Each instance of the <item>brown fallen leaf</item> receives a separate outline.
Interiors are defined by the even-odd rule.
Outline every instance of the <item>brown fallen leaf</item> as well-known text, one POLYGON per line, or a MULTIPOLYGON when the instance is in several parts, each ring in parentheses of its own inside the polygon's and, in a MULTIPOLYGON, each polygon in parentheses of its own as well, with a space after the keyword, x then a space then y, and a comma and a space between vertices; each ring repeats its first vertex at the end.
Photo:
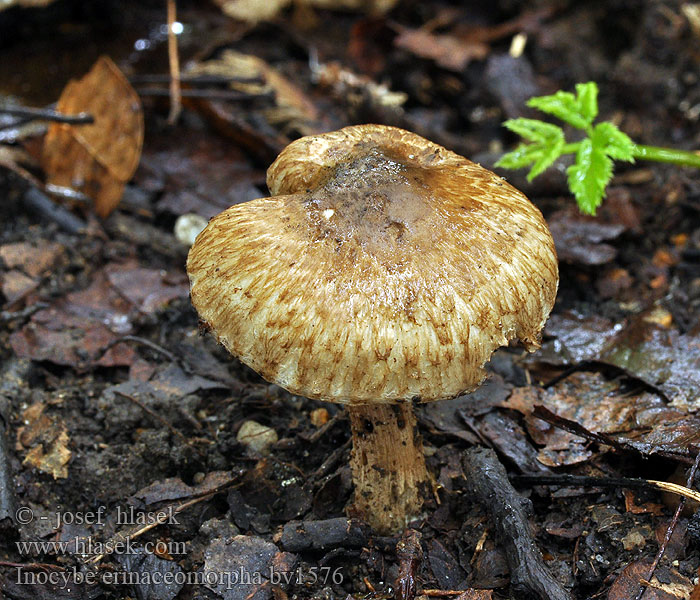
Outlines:
POLYGON ((26 8, 38 8, 47 6, 56 0, 5 0, 0 3, 0 12, 11 7, 16 6, 26 8))
POLYGON ((17 270, 13 269, 0 275, 0 288, 7 301, 7 305, 10 306, 22 299, 38 287, 38 282, 34 279, 17 270))
POLYGON ((6 244, 0 247, 0 257, 6 266, 11 269, 19 268, 31 277, 37 277, 46 273, 53 267, 63 250, 63 246, 57 243, 51 242, 47 240, 37 240, 35 243, 21 242, 6 244))
POLYGON ((395 46, 407 50, 420 57, 434 60, 440 66, 460 73, 473 60, 482 60, 488 56, 491 50, 491 43, 520 32, 532 33, 538 30, 542 21, 552 15, 552 8, 548 7, 532 10, 526 10, 514 19, 489 26, 473 25, 469 23, 458 23, 447 33, 434 33, 437 28, 452 24, 454 20, 467 17, 458 10, 450 7, 438 11, 435 17, 418 29, 396 27, 398 34, 394 41, 395 46))
POLYGON ((68 477, 67 465, 71 457, 71 452, 67 447, 70 441, 65 424, 55 417, 50 417, 44 413, 45 405, 41 403, 35 403, 25 410, 22 416, 25 423, 17 432, 17 441, 18 449, 30 449, 23 462, 52 475, 55 479, 68 477))
POLYGON ((150 269, 137 266, 109 265, 104 269, 110 284, 139 311, 145 314, 153 313, 164 306, 173 299, 180 298, 187 298, 190 289, 183 274, 179 278, 174 274, 154 269, 150 269))
POLYGON ((394 111, 399 114, 402 112, 402 105, 407 101, 408 97, 406 93, 398 91, 392 91, 386 84, 378 83, 366 76, 357 74, 345 68, 335 60, 324 64, 312 65, 312 78, 321 86, 330 88, 335 96, 342 99, 352 107, 368 106, 374 110, 385 110, 394 111))
MULTIPOLYGON (((227 16, 249 23, 254 23, 273 19, 283 10, 292 3, 292 0, 267 0, 263 2, 259 0, 213 0, 227 16)), ((295 0, 296 6, 312 6, 318 8, 334 10, 351 10, 363 12, 373 15, 380 15, 389 11, 397 4, 398 0, 295 0)))
POLYGON ((58 102, 57 111, 66 114, 89 113, 94 117, 94 123, 85 125, 75 125, 52 123, 45 138, 43 152, 43 164, 49 184, 72 188, 85 194, 93 199, 96 213, 103 218, 110 214, 120 201, 126 182, 130 179, 139 163, 144 134, 144 125, 142 107, 138 96, 122 73, 109 57, 103 55, 82 79, 70 81, 64 89, 58 102))
POLYGON ((315 106, 299 87, 266 62, 258 57, 230 50, 226 50, 217 57, 195 65, 188 69, 188 75, 195 76, 203 75, 216 76, 229 79, 244 79, 248 81, 233 81, 229 84, 231 89, 255 96, 274 95, 274 105, 261 110, 267 121, 274 126, 283 126, 291 122, 305 134, 313 132, 313 128, 308 128, 318 117, 318 112, 315 106))
POLYGON ((610 262, 615 258, 617 251, 615 247, 604 242, 615 239, 625 231, 626 227, 620 223, 605 223, 600 218, 581 215, 574 207, 557 211, 550 216, 548 222, 560 261, 574 264, 587 265, 602 265, 610 262))
MULTIPOLYGON (((630 513, 635 514, 651 514, 655 516, 659 516, 663 514, 664 510, 664 506, 657 503, 648 502, 638 503, 635 493, 631 490, 627 489, 623 489, 622 491, 625 502, 625 510, 630 513)), ((673 496, 675 500, 677 497, 673 496)))
POLYGON ((453 71, 460 72, 473 60, 482 60, 487 56, 490 50, 489 46, 482 42, 474 40, 467 40, 448 34, 437 34, 424 29, 416 29, 402 28, 393 42, 397 47, 409 51, 422 58, 432 59, 440 66, 453 71))
MULTIPOLYGON (((645 600, 679 600, 689 598, 693 585, 687 578, 678 573, 674 568, 666 570, 666 576, 663 583, 654 576, 641 597, 645 600)), ((641 589, 642 584, 648 576, 650 561, 645 560, 631 562, 615 580, 610 588, 607 596, 608 600, 627 600, 635 598, 641 589)))

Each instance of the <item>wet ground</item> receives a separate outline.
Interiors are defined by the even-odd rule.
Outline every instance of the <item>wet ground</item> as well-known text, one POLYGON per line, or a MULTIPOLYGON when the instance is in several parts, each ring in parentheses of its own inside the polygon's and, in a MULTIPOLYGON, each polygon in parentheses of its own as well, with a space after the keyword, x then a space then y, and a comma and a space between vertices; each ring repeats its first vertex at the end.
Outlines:
POLYGON ((225 17, 215 4, 181 3, 180 61, 187 72, 212 74, 212 59, 229 79, 186 86, 205 93, 183 98, 184 109, 175 126, 168 123, 165 5, 102 2, 99 9, 72 2, 0 12, 0 106, 44 106, 56 102, 69 77, 82 77, 101 54, 109 54, 141 95, 145 133, 139 164, 115 212, 100 220, 85 200, 60 201, 60 217, 31 201, 34 185, 15 168, 18 164, 42 182, 47 176, 39 162, 45 129, 0 115, 0 158, 0 302, 0 414, 4 435, 0 450, 0 573, 7 598, 303 598, 390 597, 521 598, 511 547, 467 480, 466 453, 476 445, 494 449, 515 489, 532 503, 525 517, 548 572, 572 598, 636 598, 661 545, 664 549, 644 598, 696 598, 700 555, 695 502, 689 498, 664 546, 681 495, 637 479, 686 484, 700 442, 700 173, 679 167, 639 162, 618 167, 599 216, 581 217, 566 187, 565 161, 529 184, 521 172, 500 171, 541 209, 555 238, 560 261, 560 291, 539 352, 527 356, 518 346, 499 351, 489 365, 491 378, 474 394, 420 408, 419 419, 429 466, 440 484, 439 495, 405 538, 375 536, 362 524, 343 517, 351 495, 349 424, 339 407, 290 395, 235 361, 197 326, 184 267, 187 248, 174 234, 176 219, 186 213, 208 218, 232 204, 266 195, 265 169, 288 142, 302 135, 362 122, 383 122, 413 130, 488 167, 518 141, 501 127, 503 119, 533 114, 523 107, 526 99, 594 79, 600 86, 600 113, 640 143, 696 149, 700 144, 699 19, 689 3, 618 1, 604 4, 399 2, 386 16, 312 8, 301 2, 268 22, 249 23, 225 17), (261 451, 236 435, 251 419, 265 426, 270 445, 261 451), (517 33, 527 36, 523 54, 513 57, 512 40, 517 33), (154 573, 170 574, 171 584, 149 585, 154 573))

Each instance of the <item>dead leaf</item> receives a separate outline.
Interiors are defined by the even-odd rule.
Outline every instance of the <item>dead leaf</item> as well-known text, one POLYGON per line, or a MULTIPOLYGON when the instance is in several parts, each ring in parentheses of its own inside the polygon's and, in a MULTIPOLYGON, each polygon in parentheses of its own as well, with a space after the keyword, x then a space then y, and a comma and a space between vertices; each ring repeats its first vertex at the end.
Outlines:
POLYGON ((593 454, 584 438, 555 427, 551 424, 531 416, 534 406, 540 404, 556 415, 575 422, 591 432, 611 433, 621 431, 628 432, 640 427, 637 414, 655 407, 665 407, 663 401, 652 394, 643 394, 639 396, 626 395, 619 391, 619 382, 608 381, 598 373, 579 372, 573 374, 566 379, 546 390, 530 386, 515 389, 502 406, 523 412, 529 434, 537 444, 543 446, 538 455, 538 459, 541 463, 551 467, 576 464, 588 460, 593 454))
POLYGON ((114 210, 121 198, 125 184, 132 176, 139 162, 144 133, 143 113, 138 96, 122 73, 109 57, 102 56, 82 79, 70 81, 64 89, 57 106, 57 111, 67 114, 90 113, 94 118, 94 123, 86 125, 51 124, 45 139, 43 153, 43 164, 49 184, 73 188, 86 194, 94 200, 96 213, 103 218, 114 210))
POLYGON ((167 502, 180 501, 208 494, 231 483, 231 473, 224 471, 214 471, 207 474, 202 482, 194 486, 187 485, 181 479, 174 477, 154 482, 133 494, 129 500, 133 504, 149 506, 167 502))
POLYGON ((635 495, 634 491, 627 489, 623 489, 622 491, 625 501, 625 508, 627 512, 634 514, 651 514, 655 516, 659 516, 663 514, 664 510, 664 506, 656 503, 646 502, 639 504, 635 495))
MULTIPOLYGON (((635 597, 640 590, 643 582, 648 576, 651 562, 649 559, 631 562, 614 581, 608 593, 607 600, 628 600, 635 597)), ((654 576, 642 596, 642 600, 679 600, 688 598, 693 588, 692 582, 671 568, 666 571, 665 583, 662 583, 654 576)))
POLYGON ((189 286, 184 275, 179 279, 173 279, 172 275, 160 270, 144 268, 136 266, 124 268, 120 266, 109 265, 105 270, 110 284, 139 311, 145 314, 149 314, 164 307, 167 303, 176 298, 187 298, 189 293, 189 286))
POLYGON ((213 0, 220 7, 223 13, 232 18, 254 24, 260 21, 266 21, 274 18, 285 8, 291 3, 291 0, 268 0, 264 2, 257 0, 213 0))
POLYGON ((8 268, 19 268, 31 277, 37 277, 46 273, 54 266, 64 249, 60 244, 39 239, 36 243, 22 242, 7 244, 0 247, 0 257, 8 268))
POLYGON ((12 305, 26 296, 38 286, 38 282, 32 278, 17 270, 10 270, 1 275, 1 287, 2 293, 5 297, 8 305, 12 305))
POLYGON ((263 110, 271 124, 293 120, 306 121, 315 121, 319 115, 315 106, 299 87, 266 62, 258 57, 226 49, 219 57, 195 65, 188 70, 188 75, 212 75, 224 78, 259 79, 259 82, 231 82, 230 87, 235 90, 260 96, 273 92, 276 108, 263 110))
POLYGON ((0 12, 11 7, 16 6, 27 8, 38 8, 47 6, 56 0, 3 0, 3 2, 0 2, 0 12))
POLYGON ((693 412, 700 408, 700 335, 691 333, 681 334, 676 330, 654 323, 654 310, 630 318, 628 322, 615 323, 599 316, 584 317, 571 313, 553 316, 545 327, 546 335, 555 338, 545 343, 535 360, 556 365, 571 365, 585 361, 596 361, 614 366, 657 390, 671 402, 672 406, 693 412))
POLYGON ((315 81, 321 86, 330 88, 335 96, 346 102, 351 106, 356 108, 367 106, 372 110, 392 110, 398 112, 402 111, 402 105, 408 100, 408 95, 403 92, 392 91, 386 84, 378 83, 366 76, 357 74, 345 68, 339 62, 331 61, 312 68, 312 75, 315 81))
POLYGON ((67 447, 70 441, 65 424, 57 418, 44 415, 45 404, 36 403, 25 410, 23 414, 24 425, 17 431, 17 439, 19 448, 30 448, 23 462, 52 475, 55 479, 68 477, 67 465, 71 457, 71 452, 67 447))
POLYGON ((489 46, 479 41, 462 39, 448 34, 437 34, 424 29, 417 29, 401 28, 393 43, 398 47, 408 51, 422 58, 432 59, 439 65, 447 69, 460 72, 473 60, 482 60, 489 54, 489 46))
MULTIPOLYGON (((253 24, 262 21, 272 20, 283 10, 292 3, 292 0, 267 0, 263 3, 259 0, 214 0, 224 13, 230 17, 253 24)), ((373 15, 379 15, 384 14, 390 10, 397 4, 398 0, 295 0, 295 4, 303 5, 332 10, 351 10, 364 12, 373 15)))
POLYGON ((558 256, 561 261, 577 264, 588 265, 600 265, 605 264, 613 260, 617 253, 616 248, 605 242, 616 238, 625 231, 625 225, 618 223, 605 223, 600 218, 581 215, 575 207, 558 211, 552 214, 548 220, 548 224, 554 240, 558 256))

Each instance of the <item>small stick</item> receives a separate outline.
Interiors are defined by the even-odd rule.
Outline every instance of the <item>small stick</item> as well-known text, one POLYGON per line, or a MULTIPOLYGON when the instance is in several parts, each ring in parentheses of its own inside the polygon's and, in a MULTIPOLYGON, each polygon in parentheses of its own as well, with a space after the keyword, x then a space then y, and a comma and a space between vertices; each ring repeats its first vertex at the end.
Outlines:
POLYGON ((103 349, 102 353, 103 355, 114 346, 123 342, 133 342, 147 347, 161 354, 174 363, 180 364, 179 359, 171 352, 154 342, 142 337, 131 335, 124 335, 108 343, 103 349))
MULTIPOLYGON (((118 547, 120 542, 124 542, 138 537, 158 526, 165 523, 174 516, 186 509, 212 497, 232 485, 236 482, 236 478, 232 478, 215 489, 193 498, 176 506, 171 506, 172 510, 163 509, 159 511, 155 519, 143 526, 130 533, 117 532, 110 540, 103 547, 109 549, 114 549, 118 547)), ((104 552, 93 556, 84 562, 86 564, 97 564, 108 554, 113 550, 107 550, 104 552)))
POLYGON ((518 494, 508 480, 506 472, 493 450, 475 447, 466 451, 461 458, 469 495, 480 503, 486 511, 498 542, 503 546, 511 575, 511 585, 515 597, 531 596, 548 600, 571 600, 571 595, 554 577, 547 568, 533 538, 529 528, 528 517, 532 509, 530 501, 518 494))
POLYGON ((632 478, 610 478, 568 475, 534 476, 513 476, 513 482, 537 485, 555 485, 565 487, 606 487, 640 489, 655 489, 675 494, 685 498, 700 502, 700 493, 685 486, 661 481, 632 478))
MULTIPOLYGON (((638 593, 634 600, 640 600, 646 591, 646 587, 653 577, 656 569, 660 561, 663 556, 677 524, 678 520, 686 502, 686 498, 684 495, 679 502, 677 508, 667 529, 666 533, 647 575, 646 579, 642 581, 642 584, 638 593)), ((690 488, 693 484, 700 462, 700 452, 698 452, 694 463, 690 470, 685 487, 690 488)))
POLYGON ((174 30, 174 26, 176 19, 176 5, 175 0, 167 0, 168 49, 169 66, 170 74, 170 95, 171 101, 170 112, 168 118, 168 124, 173 125, 177 120, 181 112, 181 88, 179 58, 177 46, 177 38, 174 30))
POLYGON ((15 312, 5 311, 0 312, 0 323, 8 323, 19 319, 23 321, 27 319, 37 312, 49 307, 49 304, 41 302, 37 302, 29 306, 28 306, 21 310, 15 312))
POLYGON ((25 569, 34 569, 48 571, 64 571, 65 569, 60 566, 47 563, 18 563, 7 561, 0 561, 0 567, 9 567, 25 569))
POLYGON ((324 424, 315 431, 308 439, 309 443, 316 444, 340 419, 345 417, 344 413, 336 413, 324 424))
POLYGON ((69 233, 74 234, 79 234, 84 232, 87 228, 87 224, 83 221, 62 207, 56 204, 47 196, 37 188, 31 187, 25 193, 23 197, 24 203, 35 212, 55 222, 60 228, 69 233))
POLYGON ((170 423, 160 415, 148 407, 135 397, 115 389, 116 394, 129 400, 141 408, 145 412, 169 429, 171 432, 182 440, 186 442, 187 438, 170 423))
MULTIPOLYGON (((273 92, 265 93, 249 93, 232 90, 210 89, 197 90, 191 89, 180 90, 180 98, 194 98, 224 100, 232 100, 267 99, 271 100, 275 97, 273 92)), ((152 96, 156 97, 163 96, 171 96, 171 91, 155 87, 136 88, 137 93, 141 96, 152 96)))
MULTIPOLYGON (((265 82, 263 78, 258 76, 254 77, 247 77, 207 75, 199 75, 189 76, 181 74, 179 78, 181 83, 186 83, 193 86, 204 85, 213 85, 231 83, 256 83, 261 84, 265 82)), ((143 75, 136 75, 129 78, 131 85, 142 84, 147 84, 170 83, 170 75, 152 74, 145 74, 143 75)))
POLYGON ((41 109, 25 107, 19 107, 15 108, 0 108, 0 114, 4 114, 26 120, 44 120, 58 123, 69 124, 90 124, 94 123, 94 118, 91 114, 83 112, 73 115, 68 115, 49 109, 41 109))
POLYGON ((414 600, 416 593, 416 578, 417 572, 423 558, 423 552, 420 542, 421 534, 413 529, 407 529, 397 544, 396 549, 396 554, 399 561, 399 570, 395 584, 395 600, 414 600))

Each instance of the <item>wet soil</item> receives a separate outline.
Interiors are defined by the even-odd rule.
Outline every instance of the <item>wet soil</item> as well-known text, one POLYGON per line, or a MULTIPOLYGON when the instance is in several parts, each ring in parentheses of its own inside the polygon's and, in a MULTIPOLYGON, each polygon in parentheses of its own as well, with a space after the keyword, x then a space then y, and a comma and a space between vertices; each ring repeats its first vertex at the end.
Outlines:
MULTIPOLYGON (((549 572, 573 597, 635 598, 680 500, 650 486, 606 485, 604 479, 637 478, 684 483, 698 449, 700 390, 700 174, 688 169, 639 163, 619 167, 603 207, 594 219, 577 214, 560 165, 529 184, 523 173, 501 172, 541 209, 554 235, 560 259, 560 293, 540 352, 526 357, 518 346, 499 351, 489 365, 490 380, 471 395, 417 409, 429 466, 441 488, 414 526, 413 554, 397 550, 398 537, 383 537, 343 515, 351 496, 349 423, 340 407, 291 395, 232 359, 200 326, 189 300, 184 266, 187 249, 172 233, 177 217, 188 212, 208 218, 234 203, 266 195, 264 171, 285 143, 303 134, 361 122, 399 123, 489 167, 516 142, 500 125, 505 118, 528 114, 524 100, 593 79, 600 85, 600 113, 640 143, 695 149, 700 145, 699 23, 676 1, 492 3, 401 2, 386 16, 290 7, 272 22, 246 25, 225 18, 213 4, 181 3, 182 61, 204 60, 228 48, 262 58, 285 75, 318 110, 316 121, 268 119, 269 98, 254 97, 225 107, 188 103, 177 125, 167 125, 167 100, 143 95, 146 134, 141 163, 116 212, 102 222, 83 204, 62 205, 90 226, 74 233, 27 203, 28 181, 0 165, 0 304, 0 431, 0 579, 7 598, 338 598, 440 597, 521 598, 511 586, 512 563, 483 506, 474 501, 461 463, 466 450, 478 444, 494 448, 518 493, 530 500, 529 527, 549 572), (400 111, 375 103, 369 91, 319 85, 311 74, 310 60, 332 63, 408 96, 400 111), (206 581, 154 585, 118 579, 117 573, 199 573, 206 581), (243 422, 254 420, 274 431, 271 444, 260 453, 236 437, 243 422), (456 66, 438 52, 441 34, 453 36, 466 59, 456 66), (434 36, 420 46, 397 42, 400 31, 427 27, 434 36), (571 485, 537 484, 535 477, 566 474, 597 478, 571 485), (558 420, 533 417, 537 404, 582 428, 571 433, 558 420), (508 53, 514 33, 527 33, 525 52, 516 59, 508 53), (73 573, 70 585, 51 584, 49 573, 73 573), (21 542, 73 543, 68 546, 21 546, 21 542), (95 582, 75 577, 97 568, 95 582), (84 552, 86 539, 102 546, 84 552), (114 543, 127 540, 134 546, 114 549, 114 543), (517 23, 504 35, 499 24, 517 23)), ((57 3, 45 8, 0 11, 0 104, 46 105, 55 101, 69 78, 82 75, 99 55, 107 52, 129 76, 168 72, 162 3, 57 3)), ((644 598, 683 598, 696 594, 700 552, 695 503, 687 502, 644 598)), ((42 132, 2 144, 39 155, 42 132)))

